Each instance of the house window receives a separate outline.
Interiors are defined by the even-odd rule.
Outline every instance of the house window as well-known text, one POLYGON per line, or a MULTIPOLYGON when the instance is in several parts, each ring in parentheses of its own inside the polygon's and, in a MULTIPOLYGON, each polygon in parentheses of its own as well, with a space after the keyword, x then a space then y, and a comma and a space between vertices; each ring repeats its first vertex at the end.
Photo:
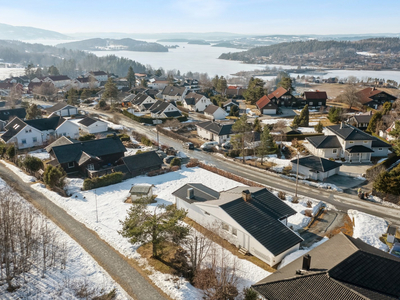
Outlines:
POLYGON ((367 144, 369 142, 367 141, 363 141, 364 144, 367 144))
POLYGON ((318 105, 321 106, 322 104, 322 102, 318 102, 318 105))
POLYGON ((229 231, 229 225, 228 225, 224 223, 222 225, 222 229, 228 231, 229 231))
POLYGON ((26 139, 22 139, 21 142, 22 144, 26 144, 26 139))
POLYGON ((87 167, 88 170, 94 170, 94 164, 89 164, 87 167))
POLYGON ((349 141, 349 144, 354 144, 354 141, 349 141))
POLYGON ((237 236, 237 229, 233 228, 232 229, 232 235, 237 236))
POLYGON ((37 142, 37 137, 33 137, 32 139, 34 144, 35 143, 37 142))
POLYGON ((378 148, 378 151, 382 151, 384 149, 382 148, 378 148))
POLYGON ((75 164, 73 163, 75 162, 69 162, 68 164, 68 168, 73 168, 75 164))
POLYGON ((309 106, 313 106, 313 102, 309 102, 309 106))
POLYGON ((333 149, 332 151, 335 155, 337 153, 337 149, 333 149))

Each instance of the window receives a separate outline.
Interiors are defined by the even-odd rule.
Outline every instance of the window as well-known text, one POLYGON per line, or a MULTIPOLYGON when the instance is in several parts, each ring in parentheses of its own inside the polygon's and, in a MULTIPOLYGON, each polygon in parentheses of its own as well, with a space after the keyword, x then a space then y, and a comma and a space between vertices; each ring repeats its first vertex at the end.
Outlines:
POLYGON ((232 235, 237 236, 237 229, 233 228, 232 229, 232 235))
POLYGON ((384 149, 382 148, 378 148, 378 151, 382 151, 384 149))
POLYGON ((33 137, 32 139, 34 144, 35 143, 37 142, 37 137, 33 137))
POLYGON ((94 170, 94 164, 89 164, 87 167, 88 170, 94 170))
POLYGON ((369 142, 367 141, 363 141, 364 144, 367 144, 369 142))
POLYGON ((309 106, 313 106, 313 102, 309 102, 309 106))
POLYGON ((26 144, 26 139, 22 139, 21 142, 22 144, 26 144))
POLYGON ((337 149, 333 149, 332 151, 335 155, 337 153, 337 149))
POLYGON ((75 162, 69 162, 68 164, 68 168, 73 168, 75 164, 73 163, 75 162))
POLYGON ((224 223, 222 225, 222 229, 228 231, 229 231, 229 225, 228 225, 224 223))
POLYGON ((354 141, 349 141, 349 144, 354 144, 354 141))

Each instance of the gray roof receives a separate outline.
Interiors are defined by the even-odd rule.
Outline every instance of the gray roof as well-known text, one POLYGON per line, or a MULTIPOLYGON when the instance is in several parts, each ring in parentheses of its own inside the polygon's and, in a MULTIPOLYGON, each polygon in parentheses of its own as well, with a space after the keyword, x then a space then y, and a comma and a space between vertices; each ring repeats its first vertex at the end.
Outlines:
POLYGON ((400 286, 397 281, 400 276, 400 259, 358 240, 340 233, 328 241, 313 249, 308 253, 311 257, 311 268, 302 275, 296 274, 296 270, 302 270, 302 257, 295 260, 254 285, 252 287, 267 299, 333 299, 377 299, 400 299, 400 286))
POLYGON ((121 159, 131 173, 135 173, 138 170, 140 170, 148 168, 157 167, 162 165, 162 159, 157 155, 156 151, 148 151, 150 152, 146 152, 130 156, 122 157, 121 159))
POLYGON ((47 113, 52 113, 60 110, 67 106, 71 106, 69 105, 65 102, 60 102, 51 107, 45 109, 47 113))
POLYGON ((153 113, 162 113, 171 103, 169 102, 157 100, 150 108, 150 112, 153 113))
POLYGON ((9 117, 17 117, 21 119, 24 119, 26 116, 26 112, 25 108, 15 108, 13 109, 1 109, 0 112, 0 120, 7 121, 11 118, 9 117))
POLYGON ((171 194, 179 198, 184 200, 189 203, 198 202, 203 202, 211 200, 216 200, 220 197, 220 193, 202 184, 198 183, 188 183, 190 184, 186 184, 171 194), (193 188, 194 196, 192 199, 187 198, 187 191, 189 188, 193 188))
POLYGON ((149 184, 136 184, 131 187, 130 192, 132 194, 148 194, 151 189, 152 189, 153 185, 149 184))
POLYGON ((209 105, 209 107, 208 105, 204 111, 204 113, 213 114, 221 107, 214 105, 209 105))
POLYGON ((69 144, 73 144, 73 141, 72 141, 68 138, 64 136, 62 136, 52 143, 45 148, 46 151, 49 152, 50 152, 53 147, 69 144))
POLYGON ((197 103, 203 96, 203 95, 192 92, 191 92, 187 94, 184 99, 185 99, 185 102, 189 105, 193 105, 197 103))
POLYGON ((384 147, 389 148, 393 146, 391 145, 390 144, 385 142, 378 138, 374 137, 372 138, 374 138, 372 142, 372 147, 374 148, 379 147, 386 148, 384 147))
POLYGON ((180 111, 170 111, 172 112, 165 111, 164 113, 168 118, 173 117, 181 117, 182 115, 180 111))
POLYGON ((338 124, 340 125, 336 125, 325 127, 328 129, 332 132, 340 137, 345 140, 373 140, 373 137, 370 135, 355 127, 348 124, 338 124))
POLYGON ((397 227, 393 225, 390 225, 388 228, 387 233, 391 235, 395 235, 397 230, 397 227))
POLYGON ((372 117, 373 116, 369 114, 367 115, 355 115, 350 118, 350 119, 354 119, 357 123, 369 123, 372 117))
POLYGON ((6 132, 1 135, 1 138, 6 142, 8 141, 21 131, 26 125, 26 123, 17 117, 15 118, 5 126, 6 132))
POLYGON ((232 125, 234 124, 223 124, 218 122, 206 121, 207 122, 202 122, 195 125, 197 126, 213 133, 218 135, 219 136, 231 134, 233 133, 232 129, 232 125))
POLYGON ((142 94, 140 93, 136 95, 132 101, 132 104, 137 105, 141 105, 148 97, 152 98, 151 97, 145 94, 142 94))
POLYGON ((67 120, 62 117, 58 116, 55 116, 48 118, 34 119, 30 120, 26 120, 25 123, 41 131, 52 130, 54 130, 66 121, 67 120))
MULTIPOLYGON (((314 156, 310 155, 312 156, 303 157, 299 159, 299 165, 309 168, 312 170, 320 172, 327 172, 334 169, 338 168, 342 165, 341 164, 324 158, 314 156)), ((297 159, 292 159, 291 163, 297 164, 297 159)))
POLYGON ((333 135, 328 135, 324 136, 320 136, 306 137, 306 140, 310 142, 314 147, 319 149, 324 148, 341 148, 341 145, 337 137, 333 135))
POLYGON ((185 93, 186 89, 185 87, 169 86, 167 86, 163 89, 162 94, 162 95, 169 96, 181 96, 185 93))
POLYGON ((115 137, 101 139, 79 142, 52 147, 52 149, 50 150, 57 159, 60 164, 70 162, 78 162, 81 157, 83 152, 91 156, 96 157, 100 157, 113 154, 126 152, 126 149, 119 138, 115 137))
POLYGON ((350 153, 371 153, 375 152, 371 149, 362 145, 357 145, 347 148, 346 149, 347 152, 350 153))
POLYGON ((89 117, 84 117, 86 118, 81 119, 78 123, 84 126, 89 126, 97 122, 99 122, 106 123, 100 120, 89 117))

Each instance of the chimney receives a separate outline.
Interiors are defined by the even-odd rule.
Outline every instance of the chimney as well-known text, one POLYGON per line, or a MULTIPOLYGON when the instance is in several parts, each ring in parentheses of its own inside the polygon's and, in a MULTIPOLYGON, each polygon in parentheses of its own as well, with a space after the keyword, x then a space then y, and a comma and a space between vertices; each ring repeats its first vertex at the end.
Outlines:
POLYGON ((242 197, 245 202, 250 202, 251 198, 251 194, 249 190, 243 190, 242 193, 242 197))
POLYGON ((194 197, 194 189, 192 188, 188 188, 187 191, 187 199, 193 199, 194 197))
POLYGON ((310 269, 311 260, 311 256, 308 254, 307 254, 303 256, 303 259, 302 270, 309 271, 310 269))
POLYGON ((344 125, 344 122, 340 122, 340 129, 343 129, 344 125))

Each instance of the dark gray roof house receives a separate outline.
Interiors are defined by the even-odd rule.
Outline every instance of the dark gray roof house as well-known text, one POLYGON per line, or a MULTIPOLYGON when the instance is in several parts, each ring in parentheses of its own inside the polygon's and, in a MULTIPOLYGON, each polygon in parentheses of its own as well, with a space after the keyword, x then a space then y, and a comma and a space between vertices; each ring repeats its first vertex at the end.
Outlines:
MULTIPOLYGON (((340 168, 341 164, 337 162, 329 160, 324 158, 311 155, 306 157, 299 158, 299 166, 302 166, 314 172, 316 172, 325 173, 335 169, 340 168)), ((290 162, 297 165, 297 159, 294 159, 290 162)))
POLYGON ((369 245, 358 239, 339 233, 326 242, 310 251, 306 256, 298 258, 252 286, 263 298, 271 300, 287 300, 291 299, 302 300, 314 299, 319 300, 391 300, 400 299, 400 286, 398 278, 400 278, 400 259, 369 245))
POLYGON ((338 139, 335 135, 327 135, 325 136, 320 136, 306 137, 306 140, 310 142, 314 147, 318 149, 325 148, 339 148, 341 147, 340 143, 338 139))
POLYGON ((186 88, 185 87, 171 86, 166 86, 161 93, 164 96, 182 96, 185 94, 186 90, 186 88))
POLYGON ((338 136, 345 140, 371 140, 372 136, 366 133, 359 129, 347 124, 342 123, 338 125, 328 126, 326 128, 333 133, 338 136))
POLYGON ((119 160, 119 164, 125 165, 131 177, 137 176, 143 174, 156 170, 160 169, 163 163, 162 159, 157 155, 156 151, 149 151, 146 152, 130 156, 123 157, 119 160))
POLYGON ((26 123, 17 117, 15 118, 5 126, 6 132, 1 135, 1 139, 6 143, 20 132, 26 125, 26 123))
POLYGON ((207 122, 202 122, 195 125, 198 127, 203 128, 203 129, 219 136, 228 135, 233 133, 232 128, 233 124, 225 124, 217 122, 209 121, 205 121, 207 122))
POLYGON ((24 108, 14 108, 12 109, 1 109, 0 112, 0 120, 5 121, 11 120, 12 118, 17 117, 21 119, 24 119, 26 116, 26 109, 24 108))
POLYGON ((26 120, 25 123, 41 131, 54 130, 67 120, 62 117, 58 116, 53 116, 53 117, 38 119, 26 120))
POLYGON ((231 232, 233 236, 230 242, 240 247, 247 249, 252 254, 258 257, 273 266, 280 261, 284 255, 298 248, 302 238, 286 226, 284 220, 290 216, 296 214, 294 210, 265 188, 251 187, 237 187, 226 191, 218 192, 201 184, 189 183, 176 190, 173 194, 176 198, 177 207, 187 209, 188 211, 188 217, 204 226, 203 222, 213 222, 222 223, 222 229, 231 232))

